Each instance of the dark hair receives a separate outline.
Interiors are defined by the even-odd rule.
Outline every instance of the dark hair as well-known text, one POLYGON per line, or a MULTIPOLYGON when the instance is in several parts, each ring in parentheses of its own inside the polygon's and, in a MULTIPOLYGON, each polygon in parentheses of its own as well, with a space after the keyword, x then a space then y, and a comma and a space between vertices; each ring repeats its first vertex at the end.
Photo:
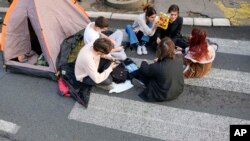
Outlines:
POLYGON ((157 50, 156 54, 158 58, 159 61, 165 59, 165 58, 174 59, 175 57, 175 45, 173 41, 168 37, 164 37, 159 44, 157 50))
POLYGON ((173 12, 177 12, 179 15, 179 9, 178 5, 174 4, 170 6, 168 10, 168 13, 173 12))
POLYGON ((95 26, 99 27, 100 28, 104 28, 109 26, 109 20, 106 18, 102 16, 100 16, 96 18, 95 22, 95 26))
POLYGON ((93 48, 96 52, 100 52, 105 54, 109 54, 114 47, 114 45, 111 41, 111 40, 104 38, 98 38, 98 40, 97 38, 93 44, 93 48))
POLYGON ((156 10, 151 6, 150 5, 146 5, 143 9, 143 11, 144 11, 146 16, 149 17, 155 14, 157 14, 156 10))
POLYGON ((207 57, 208 53, 208 47, 206 39, 206 35, 207 35, 205 31, 198 28, 193 28, 191 34, 192 35, 189 42, 190 42, 189 52, 190 51, 192 52, 192 56, 197 60, 199 60, 203 58, 203 57, 207 57))

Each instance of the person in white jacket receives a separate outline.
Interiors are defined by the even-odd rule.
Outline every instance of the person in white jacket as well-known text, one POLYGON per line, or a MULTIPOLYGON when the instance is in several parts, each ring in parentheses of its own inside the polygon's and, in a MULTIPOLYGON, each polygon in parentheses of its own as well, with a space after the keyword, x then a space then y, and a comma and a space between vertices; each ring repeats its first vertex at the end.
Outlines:
POLYGON ((98 38, 94 43, 86 44, 80 51, 77 57, 75 65, 75 76, 76 80, 84 85, 86 84, 91 85, 95 85, 99 84, 106 85, 110 85, 112 82, 112 78, 108 76, 110 76, 110 74, 117 65, 118 64, 115 64, 110 56, 106 56, 112 51, 114 45, 113 44, 109 39, 103 38, 98 38))
POLYGON ((137 47, 137 53, 138 55, 147 54, 146 43, 148 43, 151 36, 153 36, 157 28, 157 14, 156 10, 152 7, 151 6, 147 6, 143 9, 144 11, 145 12, 137 16, 133 24, 134 25, 127 25, 125 29, 127 33, 129 38, 130 46, 135 47, 137 47))
POLYGON ((102 16, 100 16, 96 18, 95 22, 93 22, 89 23, 85 29, 84 36, 84 43, 86 44, 93 43, 96 39, 101 38, 106 38, 110 40, 114 45, 114 47, 110 53, 111 56, 119 60, 125 60, 127 57, 123 47, 121 45, 123 38, 123 34, 121 30, 117 30, 109 36, 107 36, 101 32, 107 30, 109 26, 109 20, 106 18, 102 16))

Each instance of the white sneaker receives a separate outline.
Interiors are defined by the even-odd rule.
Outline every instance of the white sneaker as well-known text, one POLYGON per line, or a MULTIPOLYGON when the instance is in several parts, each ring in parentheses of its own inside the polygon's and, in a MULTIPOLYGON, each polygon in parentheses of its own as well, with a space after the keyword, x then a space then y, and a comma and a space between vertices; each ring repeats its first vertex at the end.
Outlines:
POLYGON ((139 46, 137 48, 137 53, 138 55, 142 55, 142 48, 143 47, 139 46))
POLYGON ((143 54, 148 54, 146 47, 143 45, 142 47, 141 45, 142 51, 143 54))

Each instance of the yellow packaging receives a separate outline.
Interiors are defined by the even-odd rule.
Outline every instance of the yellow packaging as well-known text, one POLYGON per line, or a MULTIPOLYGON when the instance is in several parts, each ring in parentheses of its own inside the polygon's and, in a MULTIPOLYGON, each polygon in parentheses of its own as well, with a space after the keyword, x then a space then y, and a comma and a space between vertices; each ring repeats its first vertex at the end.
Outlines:
POLYGON ((157 22, 158 27, 162 28, 163 29, 167 29, 168 28, 169 20, 170 18, 168 14, 161 12, 160 13, 159 18, 157 22))

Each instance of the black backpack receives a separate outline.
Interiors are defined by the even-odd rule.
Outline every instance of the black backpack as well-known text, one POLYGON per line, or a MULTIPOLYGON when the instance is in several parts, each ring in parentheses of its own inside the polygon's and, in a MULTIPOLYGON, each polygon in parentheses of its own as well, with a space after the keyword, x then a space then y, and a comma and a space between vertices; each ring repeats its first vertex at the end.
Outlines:
POLYGON ((111 71, 111 75, 113 82, 118 83, 122 83, 126 81, 128 77, 128 72, 124 65, 121 63, 115 68, 114 68, 112 72, 111 71))

